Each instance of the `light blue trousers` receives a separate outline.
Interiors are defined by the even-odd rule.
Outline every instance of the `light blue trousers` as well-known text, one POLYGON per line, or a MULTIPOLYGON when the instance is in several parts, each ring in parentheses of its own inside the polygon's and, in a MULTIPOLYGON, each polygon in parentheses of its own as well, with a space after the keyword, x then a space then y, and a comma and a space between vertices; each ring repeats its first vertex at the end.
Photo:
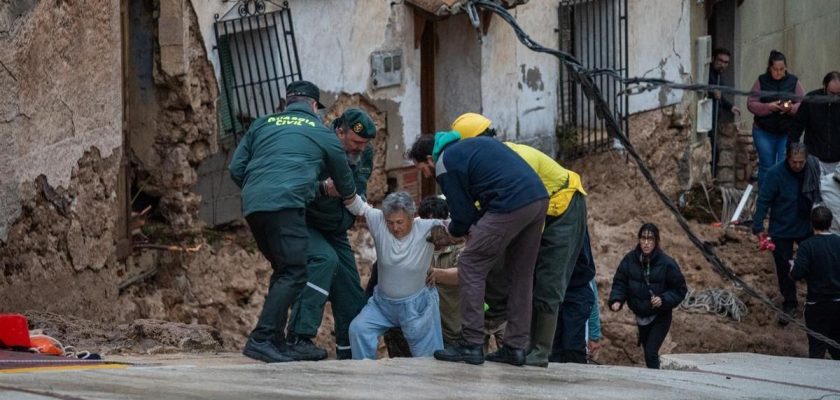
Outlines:
POLYGON ((377 286, 372 296, 359 314, 350 324, 349 333, 353 360, 366 359, 375 359, 380 336, 389 328, 400 327, 414 357, 431 357, 435 351, 443 349, 443 345, 438 293, 436 288, 425 287, 413 295, 399 299, 390 299, 382 296, 377 286))

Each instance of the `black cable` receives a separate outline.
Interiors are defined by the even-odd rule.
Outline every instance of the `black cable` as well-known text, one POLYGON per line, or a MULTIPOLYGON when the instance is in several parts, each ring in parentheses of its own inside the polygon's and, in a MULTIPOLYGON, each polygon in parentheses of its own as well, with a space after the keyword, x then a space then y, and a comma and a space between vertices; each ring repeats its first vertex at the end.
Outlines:
MULTIPOLYGON (((485 0, 472 0, 466 6, 471 7, 478 7, 494 12, 512 27, 521 43, 533 51, 555 55, 567 69, 572 79, 579 84, 584 95, 594 103, 596 114, 605 121, 605 125, 609 133, 623 145, 627 153, 631 156, 648 183, 663 203, 671 212, 692 243, 700 250, 715 272, 733 282, 735 286, 767 306, 785 319, 791 322, 809 335, 839 350, 840 344, 825 336, 812 330, 783 311, 768 298, 751 287, 718 257, 712 246, 702 241, 693 231, 674 203, 662 190, 630 141, 624 134, 600 92, 582 66, 579 60, 565 52, 544 47, 532 40, 505 9, 498 4, 485 0)), ((726 87, 711 85, 681 85, 663 79, 641 78, 627 78, 627 82, 637 81, 642 82, 667 84, 671 87, 684 86, 683 90, 707 91, 716 88, 726 89, 726 87)), ((621 76, 617 71, 604 69, 595 71, 611 76, 621 76)), ((838 96, 827 96, 836 100, 838 96)))

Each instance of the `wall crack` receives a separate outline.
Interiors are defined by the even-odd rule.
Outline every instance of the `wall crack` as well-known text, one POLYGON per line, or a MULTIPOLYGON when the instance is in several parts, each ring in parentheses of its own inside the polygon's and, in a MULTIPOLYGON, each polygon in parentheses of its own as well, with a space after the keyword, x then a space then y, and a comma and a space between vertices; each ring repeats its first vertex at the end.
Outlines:
POLYGON ((71 129, 72 134, 75 138, 76 135, 75 121, 75 115, 73 109, 69 107, 69 106, 63 99, 59 99, 59 100, 67 109, 70 113, 71 129))
POLYGON ((12 79, 16 82, 18 82, 18 81, 14 73, 1 61, 0 60, 0 65, 12 79))

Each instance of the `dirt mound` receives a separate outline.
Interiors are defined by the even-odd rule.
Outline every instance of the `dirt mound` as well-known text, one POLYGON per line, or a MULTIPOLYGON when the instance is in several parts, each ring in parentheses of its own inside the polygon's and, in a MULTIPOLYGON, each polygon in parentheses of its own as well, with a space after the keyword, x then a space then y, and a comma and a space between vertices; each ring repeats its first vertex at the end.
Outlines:
MULTIPOLYGON (((776 324, 776 316, 766 307, 748 296, 720 277, 684 233, 673 216, 665 207, 645 180, 634 162, 621 152, 610 152, 591 156, 569 163, 569 167, 581 174, 589 194, 587 201, 593 250, 596 261, 604 341, 602 349, 596 357, 597 361, 610 364, 645 364, 638 342, 634 316, 626 308, 616 313, 608 310, 606 304, 615 270, 623 256, 635 246, 637 230, 643 222, 653 222, 659 226, 662 238, 662 248, 678 262, 691 289, 725 288, 733 292, 747 305, 748 313, 740 323, 715 315, 675 311, 671 331, 662 349, 663 353, 749 352, 793 356, 807 356, 807 342, 805 334, 792 326, 781 327, 776 324)), ((675 201, 682 190, 678 177, 684 171, 683 150, 688 147, 689 133, 671 127, 672 113, 666 109, 643 114, 631 120, 631 140, 664 190, 675 201)), ((690 226, 702 240, 713 245, 720 258, 736 271, 747 283, 778 303, 782 299, 778 293, 772 254, 758 251, 749 233, 735 230, 728 232, 716 227, 691 221, 690 226)))

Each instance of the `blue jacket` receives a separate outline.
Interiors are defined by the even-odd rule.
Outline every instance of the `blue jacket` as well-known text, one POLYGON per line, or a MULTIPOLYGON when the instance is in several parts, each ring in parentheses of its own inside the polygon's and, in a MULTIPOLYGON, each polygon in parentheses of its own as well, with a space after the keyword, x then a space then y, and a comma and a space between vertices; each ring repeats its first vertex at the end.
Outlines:
MULTIPOLYGON (((450 219, 449 232, 454 236, 462 236, 468 233, 469 229, 485 212, 508 213, 536 201, 548 198, 548 194, 539 177, 529 165, 511 149, 495 139, 487 137, 479 137, 463 141, 452 141, 442 146, 440 156, 436 162, 435 170, 438 182, 450 208, 450 219), (477 209, 476 202, 481 205, 481 210, 477 209)), ((450 140, 451 136, 439 133, 436 137, 436 141, 450 140)))
MULTIPOLYGON (((802 192, 802 181, 790 169, 787 164, 787 160, 783 160, 769 169, 763 186, 760 190, 757 200, 756 210, 753 220, 753 233, 764 232, 763 223, 769 209, 770 218, 769 227, 769 234, 770 238, 795 239, 810 237, 810 212, 812 205, 802 192)), ((804 181, 804 172, 802 177, 804 181)))

